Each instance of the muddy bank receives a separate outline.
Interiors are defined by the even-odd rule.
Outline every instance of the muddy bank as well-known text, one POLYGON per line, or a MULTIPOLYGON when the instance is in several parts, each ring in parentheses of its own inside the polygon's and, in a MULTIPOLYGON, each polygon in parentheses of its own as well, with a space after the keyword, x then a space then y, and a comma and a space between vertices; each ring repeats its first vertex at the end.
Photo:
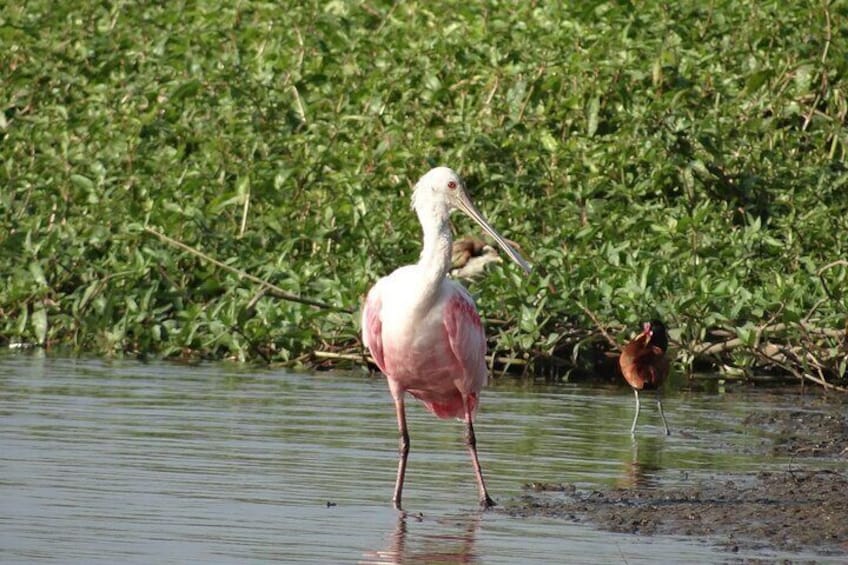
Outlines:
POLYGON ((848 456, 848 417, 846 413, 848 406, 843 404, 835 409, 823 411, 795 411, 772 414, 751 414, 742 423, 765 429, 776 437, 770 449, 774 455, 784 456, 836 458, 848 456))
POLYGON ((528 484, 526 495, 505 505, 502 510, 514 516, 540 515, 593 524, 608 530, 643 535, 663 534, 700 537, 724 547, 730 552, 745 548, 814 552, 823 555, 848 555, 848 417, 844 403, 838 402, 814 410, 751 414, 743 420, 744 425, 761 428, 771 439, 760 447, 775 456, 804 458, 803 462, 775 471, 728 474, 719 472, 684 487, 638 484, 602 491, 577 489, 573 485, 528 484))

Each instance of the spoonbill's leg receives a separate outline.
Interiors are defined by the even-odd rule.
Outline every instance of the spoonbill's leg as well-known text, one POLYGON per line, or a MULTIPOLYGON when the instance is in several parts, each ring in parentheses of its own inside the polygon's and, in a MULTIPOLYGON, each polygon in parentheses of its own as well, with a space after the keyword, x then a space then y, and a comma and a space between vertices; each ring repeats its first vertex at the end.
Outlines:
POLYGON ((401 510, 401 502, 408 454, 410 447, 410 443, 405 414, 405 408, 403 394, 402 392, 394 396, 394 400, 399 432, 399 457, 396 483, 393 498, 394 509, 401 510))
POLYGON ((480 497, 480 504, 481 508, 486 509, 495 506, 495 503, 489 495, 486 487, 478 457, 476 446, 476 439, 473 427, 471 411, 468 398, 464 399, 465 409, 466 434, 465 441, 470 454, 479 489, 480 497))

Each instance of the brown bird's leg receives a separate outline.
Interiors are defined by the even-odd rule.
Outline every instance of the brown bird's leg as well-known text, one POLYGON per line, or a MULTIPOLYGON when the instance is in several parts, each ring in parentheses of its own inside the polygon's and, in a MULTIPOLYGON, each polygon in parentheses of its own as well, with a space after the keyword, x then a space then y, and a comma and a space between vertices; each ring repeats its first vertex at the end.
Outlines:
POLYGON ((636 401, 636 409, 634 417, 631 428, 631 436, 635 436, 635 432, 637 421, 639 415, 640 409, 640 401, 639 397, 638 390, 634 388, 634 392, 636 401))
POLYGON ((393 498, 394 509, 401 510, 401 502, 408 454, 410 447, 410 441, 406 423, 403 391, 393 397, 394 398, 398 427, 400 435, 399 442, 399 458, 396 482, 393 498))
POLYGON ((480 494, 480 505, 482 509, 487 509, 496 505, 489 495, 485 485, 478 457, 476 446, 476 439, 473 427, 471 412, 469 409, 468 400, 465 401, 466 411, 465 417, 466 423, 466 434, 465 441, 470 454, 478 485, 480 494))
POLYGON ((665 430, 665 435, 670 435, 670 431, 664 415, 661 400, 661 396, 659 388, 657 390, 657 403, 658 409, 662 419, 665 430))

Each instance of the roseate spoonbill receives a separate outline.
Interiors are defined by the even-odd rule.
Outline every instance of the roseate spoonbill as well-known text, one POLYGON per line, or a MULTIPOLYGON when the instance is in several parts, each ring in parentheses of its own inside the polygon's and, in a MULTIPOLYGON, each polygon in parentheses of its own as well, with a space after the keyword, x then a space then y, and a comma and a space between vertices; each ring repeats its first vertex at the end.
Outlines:
POLYGON ((655 389, 657 396, 657 404, 667 436, 670 432, 663 412, 660 395, 660 388, 669 371, 669 363, 665 355, 668 345, 668 339, 665 326, 660 320, 643 323, 643 331, 624 347, 619 359, 620 368, 626 381, 633 389, 636 400, 636 411, 631 428, 631 435, 635 435, 635 430, 640 408, 639 391, 655 389))
POLYGON ((479 393, 489 378, 485 360, 486 338, 473 299, 464 287, 445 277, 451 265, 452 239, 449 222, 450 212, 455 209, 462 211, 480 225, 522 269, 530 273, 530 266, 489 224, 471 202, 463 182, 457 173, 446 167, 436 167, 422 176, 413 189, 412 204, 423 229, 423 247, 418 263, 397 268, 389 275, 378 280, 368 293, 362 314, 362 338, 381 371, 385 374, 394 403, 399 431, 399 459, 393 501, 395 508, 400 510, 407 460, 410 444, 406 420, 404 399, 406 391, 422 402, 438 418, 460 418, 464 420, 466 431, 465 439, 479 488, 480 504, 485 508, 495 505, 485 486, 478 457, 472 420, 479 402, 479 393))
POLYGON ((494 262, 502 262, 495 248, 487 244, 481 239, 471 236, 466 236, 453 242, 452 250, 450 276, 454 278, 460 278, 472 280, 484 274, 487 264, 494 262))

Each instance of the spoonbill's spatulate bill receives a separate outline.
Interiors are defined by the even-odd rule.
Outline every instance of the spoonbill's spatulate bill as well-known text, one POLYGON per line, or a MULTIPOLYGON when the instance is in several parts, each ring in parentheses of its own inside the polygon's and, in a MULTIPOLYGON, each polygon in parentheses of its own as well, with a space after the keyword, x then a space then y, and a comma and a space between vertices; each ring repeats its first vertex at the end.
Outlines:
POLYGON ((666 329, 663 323, 658 320, 643 324, 643 332, 625 346, 619 359, 620 368, 625 379, 634 391, 636 402, 636 410, 631 428, 631 435, 635 435, 635 431, 640 409, 639 390, 656 390, 658 408, 667 436, 670 432, 663 412, 660 394, 660 387, 669 373, 669 362, 665 355, 668 345, 668 339, 666 329))
POLYGON ((480 225, 522 269, 529 273, 530 266, 483 217, 470 200, 463 182, 457 173, 445 166, 429 170, 416 184, 413 195, 413 205, 423 229, 423 247, 419 262, 401 267, 377 282, 368 293, 362 316, 363 340, 387 380, 394 401, 400 437, 400 450, 396 483, 393 498, 394 506, 400 510, 407 460, 410 444, 406 421, 404 399, 407 392, 424 403, 433 414, 440 418, 462 418, 466 427, 466 443, 477 480, 481 507, 495 505, 486 488, 478 458, 472 420, 479 402, 479 393, 487 381, 485 334, 473 300, 463 286, 445 277, 451 266, 452 239, 449 222, 450 212, 455 209, 462 211, 480 225))

